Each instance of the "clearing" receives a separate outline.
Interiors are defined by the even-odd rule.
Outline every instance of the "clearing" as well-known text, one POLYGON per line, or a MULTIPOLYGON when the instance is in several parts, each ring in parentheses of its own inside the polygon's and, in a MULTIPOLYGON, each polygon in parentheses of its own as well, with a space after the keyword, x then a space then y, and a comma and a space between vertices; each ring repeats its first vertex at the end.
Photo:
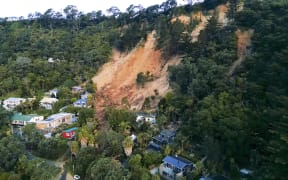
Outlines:
MULTIPOLYGON (((169 84, 167 67, 171 65, 178 65, 181 61, 181 57, 175 56, 167 60, 162 60, 160 50, 155 50, 156 39, 154 38, 155 31, 148 35, 146 41, 141 43, 130 52, 125 54, 121 53, 116 50, 113 50, 111 60, 102 66, 100 70, 92 80, 96 84, 97 88, 95 95, 94 107, 98 118, 102 120, 104 116, 104 111, 105 107, 123 107, 136 111, 141 110, 146 99, 145 105, 147 105, 147 97, 149 100, 148 106, 145 106, 147 110, 152 110, 156 108, 159 101, 165 94, 171 90, 169 84), (144 87, 139 87, 136 83, 137 74, 141 72, 145 73, 148 72, 153 76, 153 81, 145 83, 144 87)), ((199 23, 191 33, 192 42, 196 42, 201 31, 204 30, 209 20, 216 11, 210 11, 205 16, 200 10, 191 14, 191 17, 183 15, 174 18, 170 21, 175 22, 178 18, 183 24, 189 24, 192 18, 199 21, 199 23)), ((226 15, 227 9, 227 5, 219 5, 216 10, 219 23, 224 25, 227 21, 226 15)))
POLYGON ((191 17, 186 15, 181 15, 172 19, 171 21, 172 23, 178 20, 182 23, 188 25, 191 21, 191 18, 193 18, 192 20, 194 20, 199 21, 199 22, 192 32, 191 31, 192 42, 197 42, 201 31, 204 30, 208 22, 213 15, 216 15, 218 23, 222 26, 226 26, 227 25, 229 20, 228 20, 227 16, 228 8, 229 4, 228 3, 224 5, 220 5, 216 7, 216 10, 212 10, 208 11, 206 15, 201 11, 192 12, 191 17))
POLYGON ((243 31, 242 32, 239 28, 236 32, 237 38, 238 38, 237 45, 237 54, 238 58, 233 64, 230 68, 228 75, 230 76, 233 74, 237 67, 239 67, 245 59, 245 58, 249 52, 249 48, 251 45, 251 37, 253 36, 254 30, 252 29, 247 30, 243 31))
POLYGON ((114 49, 112 53, 112 59, 102 67, 97 75, 92 79, 98 88, 95 94, 95 108, 98 118, 103 119, 103 111, 106 106, 121 107, 126 107, 132 110, 139 110, 141 109, 146 98, 148 97, 155 96, 154 101, 150 103, 150 108, 152 109, 156 107, 161 97, 165 95, 170 90, 169 86, 167 69, 169 65, 177 65, 182 59, 178 57, 173 57, 168 60, 161 59, 161 54, 160 50, 155 50, 154 46, 156 40, 154 37, 155 32, 151 32, 147 37, 147 41, 142 45, 139 45, 127 54, 122 54, 114 49), (136 82, 137 74, 141 72, 145 73, 148 72, 155 77, 153 81, 145 83, 144 87, 137 86, 136 82))

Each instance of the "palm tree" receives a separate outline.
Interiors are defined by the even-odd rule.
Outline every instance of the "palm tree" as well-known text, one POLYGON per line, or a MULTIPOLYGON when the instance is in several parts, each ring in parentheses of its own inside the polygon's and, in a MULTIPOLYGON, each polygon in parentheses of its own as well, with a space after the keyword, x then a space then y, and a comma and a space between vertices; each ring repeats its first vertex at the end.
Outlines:
POLYGON ((89 133, 90 134, 87 126, 83 126, 82 128, 79 128, 78 133, 78 139, 81 143, 81 146, 84 145, 88 146, 89 140, 88 142, 89 137, 89 133), (85 143, 87 144, 84 144, 85 143))
POLYGON ((122 144, 126 155, 129 156, 132 154, 132 151, 134 143, 133 142, 131 137, 129 136, 127 136, 124 140, 122 144))
POLYGON ((131 127, 129 123, 130 122, 124 121, 122 121, 119 125, 119 129, 121 133, 123 133, 127 135, 131 133, 130 132, 131 127))
POLYGON ((79 145, 77 141, 72 141, 70 146, 71 152, 72 154, 76 156, 78 154, 79 150, 79 145))

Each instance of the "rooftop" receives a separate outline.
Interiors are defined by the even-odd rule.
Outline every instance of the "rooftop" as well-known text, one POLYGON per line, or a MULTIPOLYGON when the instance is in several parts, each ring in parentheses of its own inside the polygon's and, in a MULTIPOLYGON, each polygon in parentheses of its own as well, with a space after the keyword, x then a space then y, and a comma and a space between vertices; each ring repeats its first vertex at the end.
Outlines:
POLYGON ((58 101, 58 99, 57 98, 43 97, 43 99, 39 102, 42 103, 54 103, 58 101))
POLYGON ((19 98, 11 97, 7 99, 5 100, 8 101, 6 100, 10 101, 24 101, 26 99, 22 98, 19 98))
POLYGON ((160 133, 160 135, 167 137, 171 137, 176 135, 176 132, 174 131, 169 130, 165 129, 163 129, 160 133))
POLYGON ((63 112, 55 114, 54 114, 48 117, 46 117, 48 118, 43 121, 52 121, 52 120, 67 116, 68 115, 74 115, 72 113, 68 113, 63 112))
POLYGON ((180 169, 182 169, 193 164, 192 162, 186 159, 176 156, 166 156, 163 160, 163 162, 165 162, 174 166, 180 169))
POLYGON ((69 129, 62 131, 64 132, 68 132, 75 131, 79 128, 76 127, 74 127, 69 129))
POLYGON ((80 104, 85 103, 87 102, 87 99, 79 99, 73 103, 77 104, 75 103, 82 103, 80 104))
POLYGON ((25 121, 29 121, 34 117, 39 116, 37 115, 33 115, 35 114, 29 115, 24 115, 20 113, 15 113, 11 116, 11 120, 16 120, 25 121))

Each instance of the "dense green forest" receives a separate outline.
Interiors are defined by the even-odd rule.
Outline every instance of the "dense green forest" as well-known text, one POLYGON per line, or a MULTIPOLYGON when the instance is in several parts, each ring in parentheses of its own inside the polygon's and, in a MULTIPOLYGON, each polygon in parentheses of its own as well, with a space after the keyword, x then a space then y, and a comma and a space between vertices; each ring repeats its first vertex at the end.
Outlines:
MULTIPOLYGON (((22 138, 13 137, 9 129, 9 117, 11 113, 0 109, 0 179, 54 179, 61 170, 43 160, 29 158, 31 152, 38 157, 54 160, 67 153, 76 154, 76 159, 68 159, 65 168, 80 175, 82 179, 117 179, 121 178, 132 179, 160 179, 159 175, 150 175, 149 170, 153 167, 158 166, 165 155, 177 154, 193 161, 196 165, 192 174, 188 174, 187 179, 198 179, 202 176, 222 174, 232 179, 241 179, 239 169, 246 168, 253 171, 251 179, 287 179, 288 153, 288 69, 288 2, 284 0, 244 0, 244 7, 242 11, 236 11, 241 0, 207 0, 203 3, 192 6, 177 7, 176 1, 168 0, 162 4, 146 7, 130 5, 124 13, 114 6, 109 9, 111 16, 106 16, 100 11, 83 14, 74 6, 67 6, 62 14, 49 9, 43 14, 38 13, 30 14, 28 19, 14 21, 0 20, 0 94, 1 100, 12 95, 24 97, 37 96, 52 88, 61 87, 63 96, 72 99, 66 89, 75 85, 85 83, 92 89, 90 79, 109 58, 113 48, 123 52, 130 51, 152 31, 156 29, 157 41, 157 48, 161 50, 164 59, 174 55, 181 55, 183 61, 177 66, 169 67, 170 84, 174 90, 161 99, 157 111, 158 127, 153 129, 147 124, 135 124, 135 114, 129 110, 108 108, 105 115, 109 129, 97 129, 97 125, 93 120, 93 111, 87 110, 71 109, 67 111, 79 113, 79 123, 78 140, 67 146, 67 142, 60 138, 45 139, 32 125, 24 128, 22 138), (189 16, 194 11, 206 12, 225 2, 229 3, 228 17, 230 22, 224 26, 218 24, 216 16, 211 17, 206 27, 200 34, 197 42, 192 43, 190 38, 184 31, 191 32, 199 22, 193 20, 188 26, 178 21, 172 23, 171 18, 184 14, 189 16), (161 152, 146 151, 149 140, 160 131, 158 130, 172 123, 180 125, 174 144, 168 146, 161 152), (254 29, 252 44, 243 63, 232 74, 228 73, 232 65, 237 59, 237 29, 243 30, 254 29), (133 149, 133 154, 128 158, 123 150, 129 144, 133 149), (130 142, 127 138, 132 132, 137 134, 137 143, 130 142), (88 140, 83 145, 82 138, 88 140)), ((58 110, 64 104, 60 104, 53 112, 58 110)), ((32 113, 32 109, 20 109, 32 113)))

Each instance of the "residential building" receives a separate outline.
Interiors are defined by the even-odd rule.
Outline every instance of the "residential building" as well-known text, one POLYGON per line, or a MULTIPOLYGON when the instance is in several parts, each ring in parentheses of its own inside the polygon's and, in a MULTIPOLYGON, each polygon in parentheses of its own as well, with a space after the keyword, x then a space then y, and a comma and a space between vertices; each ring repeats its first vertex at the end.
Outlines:
POLYGON ((147 122, 151 124, 155 124, 156 123, 156 119, 155 115, 151 114, 137 114, 136 121, 138 123, 142 123, 147 122))
POLYGON ((20 126, 24 126, 28 124, 35 123, 39 121, 42 121, 44 118, 44 116, 35 115, 35 114, 28 115, 24 115, 21 113, 13 113, 13 115, 11 117, 11 124, 13 125, 20 126))
POLYGON ((56 88, 51 90, 50 89, 49 93, 51 97, 57 98, 58 96, 57 97, 58 93, 58 89, 56 88))
POLYGON ((179 177, 184 176, 186 176, 189 171, 192 171, 193 167, 193 163, 190 161, 184 158, 177 156, 167 156, 162 160, 163 162, 159 168, 159 172, 161 176, 162 177, 167 180, 175 180, 179 177))
POLYGON ((72 128, 71 128, 63 131, 62 133, 62 137, 66 139, 71 139, 75 137, 76 136, 76 132, 78 128, 76 127, 72 128))
POLYGON ((218 175, 214 176, 202 177, 198 180, 231 180, 227 177, 222 175, 218 175))
POLYGON ((3 108, 7 110, 13 110, 14 108, 22 103, 23 103, 27 100, 23 98, 19 98, 11 97, 3 101, 3 108))
POLYGON ((89 98, 87 97, 92 95, 86 91, 86 93, 85 91, 82 95, 81 93, 81 99, 87 99, 89 98))
POLYGON ((72 123, 77 121, 77 119, 74 114, 70 113, 69 113, 61 112, 63 113, 54 114, 48 117, 48 118, 41 121, 36 122, 36 128, 50 132, 54 130, 54 129, 62 124, 72 124, 72 123))
POLYGON ((156 136, 151 139, 153 140, 149 142, 149 147, 150 147, 156 150, 160 150, 165 146, 168 144, 172 143, 174 139, 176 136, 176 132, 175 130, 171 130, 165 129, 163 130, 156 136))
POLYGON ((42 101, 41 99, 39 106, 40 104, 40 107, 42 107, 48 110, 51 110, 53 106, 54 103, 58 102, 58 99, 49 97, 43 97, 42 101))
POLYGON ((83 93, 84 91, 84 89, 82 87, 78 86, 73 86, 72 89, 72 93, 83 93))
POLYGON ((47 92, 45 92, 45 96, 48 97, 57 98, 58 96, 58 92, 59 92, 57 88, 55 88, 47 92))
POLYGON ((82 107, 86 108, 87 106, 87 99, 86 98, 84 99, 79 99, 73 103, 73 106, 76 107, 82 107))

